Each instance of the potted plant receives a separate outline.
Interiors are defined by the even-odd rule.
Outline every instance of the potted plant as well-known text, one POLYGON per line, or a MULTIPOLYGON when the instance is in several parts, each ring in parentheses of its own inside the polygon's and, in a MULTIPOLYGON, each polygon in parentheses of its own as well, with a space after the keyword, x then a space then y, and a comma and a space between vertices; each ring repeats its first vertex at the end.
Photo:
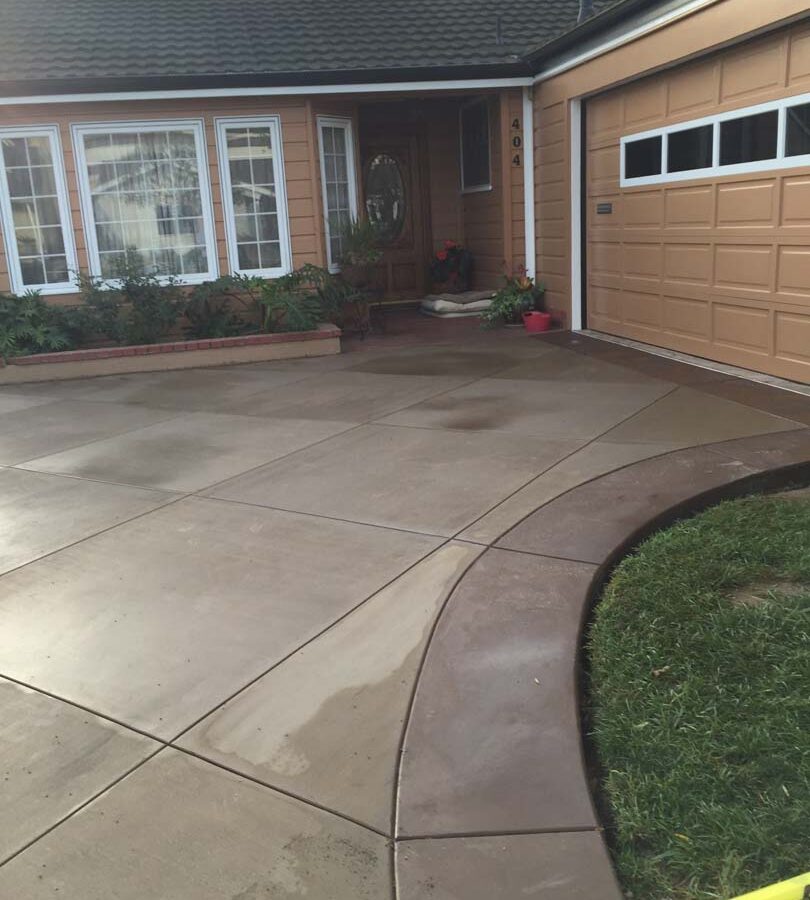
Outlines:
POLYGON ((524 326, 529 332, 544 331, 550 327, 551 316, 542 309, 543 304, 544 286, 535 284, 535 281, 522 269, 514 276, 507 276, 505 285, 494 296, 489 307, 482 315, 483 324, 489 327, 500 326, 524 326))
POLYGON ((532 333, 545 332, 551 328, 552 318, 551 314, 544 309, 544 299, 545 289, 544 285, 536 283, 532 277, 527 274, 525 267, 521 267, 517 275, 513 280, 518 290, 528 297, 528 307, 522 311, 522 318, 525 329, 532 333))
POLYGON ((369 293, 373 291, 375 280, 375 271, 382 259, 383 253, 379 245, 377 231, 374 224, 366 217, 351 220, 344 228, 341 233, 342 248, 340 261, 340 271, 342 278, 355 287, 369 293))
POLYGON ((442 249, 437 252, 431 261, 430 270, 435 292, 440 293, 460 293, 469 290, 471 281, 473 266, 473 258, 471 253, 453 240, 445 240, 442 249))

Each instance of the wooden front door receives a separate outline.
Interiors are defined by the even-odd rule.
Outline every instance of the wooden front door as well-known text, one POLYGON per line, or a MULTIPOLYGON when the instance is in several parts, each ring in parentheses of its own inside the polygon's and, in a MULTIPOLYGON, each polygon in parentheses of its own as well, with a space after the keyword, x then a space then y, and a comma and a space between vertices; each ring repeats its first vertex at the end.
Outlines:
POLYGON ((414 129, 408 132, 407 125, 398 128, 389 122, 372 122, 361 131, 361 152, 365 209, 370 220, 377 226, 383 257, 380 267, 379 280, 386 299, 401 300, 419 298, 427 293, 429 253, 427 213, 429 206, 424 194, 426 187, 423 169, 422 142, 414 129))

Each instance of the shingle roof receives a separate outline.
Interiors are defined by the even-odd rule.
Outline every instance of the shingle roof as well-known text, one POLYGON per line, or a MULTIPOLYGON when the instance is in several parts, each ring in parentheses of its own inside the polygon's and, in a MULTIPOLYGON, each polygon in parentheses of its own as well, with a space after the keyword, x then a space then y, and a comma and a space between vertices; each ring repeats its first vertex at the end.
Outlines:
MULTIPOLYGON (((381 0, 0 0, 0 83, 94 80, 271 76, 281 74, 503 66, 517 63, 522 55, 557 38, 576 24, 579 0, 406 0, 395 2, 381 0)), ((617 0, 594 0, 597 13, 617 0)))

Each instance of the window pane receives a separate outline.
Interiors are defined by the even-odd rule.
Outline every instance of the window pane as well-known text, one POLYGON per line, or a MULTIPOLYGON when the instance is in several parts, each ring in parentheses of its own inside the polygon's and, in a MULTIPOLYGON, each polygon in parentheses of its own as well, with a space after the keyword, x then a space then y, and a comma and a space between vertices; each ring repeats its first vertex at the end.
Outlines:
POLYGON ((262 213, 277 212, 277 203, 275 189, 274 187, 264 186, 256 189, 256 211, 262 213))
POLYGON ((38 196, 47 195, 56 195, 57 191, 53 168, 50 166, 38 166, 31 169, 31 175, 34 193, 38 196))
POLYGON ((276 242, 270 243, 262 243, 259 245, 260 255, 260 265, 264 269, 278 268, 281 264, 280 245, 276 242))
POLYGON ((251 241, 257 241, 256 216, 252 215, 249 216, 239 216, 235 217, 235 225, 236 237, 238 242, 251 241))
POLYGON ((267 214, 265 215, 257 216, 257 227, 258 237, 260 241, 277 241, 279 237, 278 218, 275 214, 267 214))
POLYGON ((4 163, 6 167, 24 167, 29 165, 27 155, 26 142, 26 138, 3 138, 2 141, 4 163))
POLYGON ((720 165, 728 165, 776 158, 777 148, 778 112, 775 110, 721 122, 720 165))
POLYGON ((36 228, 19 228, 15 231, 18 252, 20 256, 31 256, 40 255, 42 252, 41 239, 40 241, 41 234, 40 230, 36 228))
POLYGON ((66 257, 63 255, 44 257, 45 275, 47 284, 57 284, 69 282, 69 272, 66 257))
POLYGON ((786 148, 785 152, 787 156, 794 156, 810 154, 810 103, 787 108, 787 125, 786 148))
POLYGON ((96 239, 101 259, 101 274, 105 277, 116 277, 126 250, 147 270, 162 275, 200 274, 209 270, 205 239, 202 198, 195 135, 192 130, 174 129, 159 131, 133 129, 108 135, 84 135, 85 149, 88 159, 88 178, 93 208, 96 239), (187 267, 185 259, 190 249, 195 252, 187 267), (202 263, 199 251, 203 246, 202 263))
POLYGON ((45 284, 44 262, 40 257, 35 258, 21 259, 20 262, 21 272, 24 285, 38 285, 45 284))
POLYGON ((43 134, 2 138, 2 156, 11 207, 14 242, 19 261, 23 287, 37 287, 49 284, 62 284, 69 280, 68 265, 54 166, 50 135, 43 134))
POLYGON ((462 108, 461 117, 462 167, 464 188, 480 187, 490 185, 490 146, 488 102, 485 100, 462 108))
POLYGON ((253 171, 253 184, 258 185, 270 185, 274 184, 273 165, 272 157, 254 159, 252 167, 253 171))
POLYGON ((12 198, 19 197, 29 197, 33 196, 33 187, 31 173, 31 169, 27 168, 7 169, 7 179, 9 194, 12 198))
POLYGON ((655 136, 625 143, 624 149, 625 155, 625 177, 630 178, 650 176, 661 174, 661 164, 662 140, 661 136, 655 136))
POLYGON ((39 165, 51 165, 53 161, 51 156, 50 139, 45 136, 28 137, 26 140, 30 165, 34 166, 39 165))
POLYGON ((259 259, 258 244, 253 243, 249 244, 242 244, 238 245, 238 252, 239 268, 245 270, 254 270, 260 268, 259 259))
POLYGON ((49 255, 64 253, 64 245, 61 227, 50 227, 41 229, 41 236, 43 252, 49 255))
POLYGON ((713 125, 707 125, 670 133, 668 137, 667 166, 668 172, 678 172, 711 167, 712 161, 713 139, 713 125))
POLYGON ((36 210, 40 226, 53 225, 60 225, 60 213, 57 197, 45 197, 36 199, 36 210))
POLYGON ((34 200, 13 200, 11 205, 12 209, 13 224, 15 228, 24 228, 37 227, 38 225, 34 200))

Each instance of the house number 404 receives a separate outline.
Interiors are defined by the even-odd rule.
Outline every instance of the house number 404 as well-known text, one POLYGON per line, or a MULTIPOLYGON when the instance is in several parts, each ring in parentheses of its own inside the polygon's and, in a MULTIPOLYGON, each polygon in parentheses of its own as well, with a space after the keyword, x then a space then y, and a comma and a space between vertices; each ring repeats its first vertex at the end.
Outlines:
MULTIPOLYGON (((513 151, 511 162, 513 167, 521 167, 521 155, 520 151, 522 147, 522 138, 520 133, 513 133, 511 140, 513 151)), ((514 132, 520 132, 521 124, 519 117, 512 120, 512 128, 514 132)))

